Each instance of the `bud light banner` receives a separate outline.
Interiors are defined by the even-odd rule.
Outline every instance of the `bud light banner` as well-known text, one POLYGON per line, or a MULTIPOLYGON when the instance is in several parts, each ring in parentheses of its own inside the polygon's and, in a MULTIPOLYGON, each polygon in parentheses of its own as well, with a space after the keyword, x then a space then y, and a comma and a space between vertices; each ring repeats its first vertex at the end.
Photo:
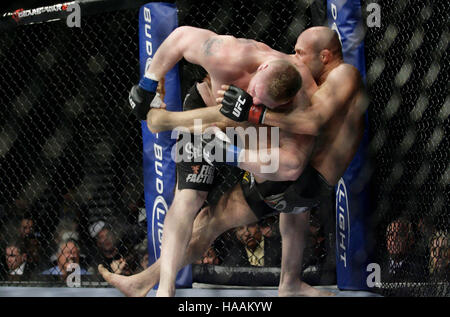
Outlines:
MULTIPOLYGON (((336 251, 337 283, 339 289, 346 290, 368 290, 367 281, 367 267, 370 262, 371 253, 370 246, 370 208, 368 192, 368 183, 363 172, 365 165, 369 163, 366 158, 366 150, 368 146, 367 117, 366 113, 366 128, 362 142, 352 162, 336 187, 336 251)), ((339 34, 343 49, 344 61, 358 68, 363 79, 365 79, 364 33, 360 0, 327 0, 327 7, 328 25, 339 34)))
MULTIPOLYGON (((175 164, 171 158, 171 149, 175 142, 171 137, 171 131, 153 134, 148 130, 146 122, 142 120, 144 182, 145 198, 148 226, 148 240, 149 264, 154 263, 160 256, 164 220, 173 199, 174 186, 176 181, 175 164)), ((145 69, 149 66, 156 51, 164 40, 178 25, 176 5, 166 3, 150 3, 141 7, 139 15, 139 33, 140 71, 141 77, 145 74, 145 69)), ((167 109, 173 111, 182 111, 180 80, 178 70, 178 64, 165 75, 165 92, 164 101, 167 105, 167 109)), ((177 287, 192 287, 191 269, 189 265, 180 271, 177 278, 177 287)))

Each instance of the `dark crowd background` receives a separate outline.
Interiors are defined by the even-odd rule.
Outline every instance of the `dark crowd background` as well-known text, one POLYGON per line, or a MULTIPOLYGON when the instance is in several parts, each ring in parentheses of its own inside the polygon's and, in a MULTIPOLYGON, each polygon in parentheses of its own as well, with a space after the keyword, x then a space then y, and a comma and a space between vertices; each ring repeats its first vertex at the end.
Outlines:
MULTIPOLYGON (((105 12, 83 12, 81 28, 68 28, 63 20, 5 28, 0 33, 0 244, 0 280, 6 285, 64 285, 71 263, 77 263, 83 276, 83 286, 104 285, 96 269, 99 263, 119 274, 130 275, 147 268, 147 227, 143 198, 141 125, 131 115, 127 101, 129 88, 139 79, 138 38, 138 7, 148 1, 129 1, 126 5, 119 1, 93 1, 103 5, 105 12)), ((380 3, 382 10, 381 28, 368 28, 365 41, 367 64, 367 89, 371 99, 369 114, 371 197, 377 261, 382 269, 382 284, 374 290, 388 296, 444 296, 449 294, 448 189, 448 16, 449 4, 445 1, 385 1, 380 3)), ((324 1, 186 1, 176 1, 179 12, 179 24, 203 27, 219 33, 255 39, 283 52, 292 53, 297 36, 307 27, 323 24, 325 20, 324 1)), ((220 237, 193 267, 194 282, 242 285, 278 285, 281 243, 276 216, 261 222, 229 231, 220 237), (227 268, 234 274, 223 274, 223 268, 227 268)), ((306 281, 314 285, 335 284, 335 220, 333 196, 329 203, 312 212, 304 263, 301 273, 306 281)), ((182 94, 205 73, 182 61, 182 94)), ((6 4, 5 12, 54 4, 56 1, 16 1, 6 4)))

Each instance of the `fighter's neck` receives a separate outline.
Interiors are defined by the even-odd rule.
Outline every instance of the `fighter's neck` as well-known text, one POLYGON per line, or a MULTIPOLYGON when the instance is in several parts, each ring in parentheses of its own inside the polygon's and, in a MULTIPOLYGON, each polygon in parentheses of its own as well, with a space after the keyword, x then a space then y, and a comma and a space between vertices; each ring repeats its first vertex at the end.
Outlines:
POLYGON ((344 61, 340 59, 338 59, 329 63, 325 66, 323 71, 318 78, 317 81, 316 80, 318 86, 322 85, 326 80, 331 71, 333 70, 340 65, 344 63, 344 61))

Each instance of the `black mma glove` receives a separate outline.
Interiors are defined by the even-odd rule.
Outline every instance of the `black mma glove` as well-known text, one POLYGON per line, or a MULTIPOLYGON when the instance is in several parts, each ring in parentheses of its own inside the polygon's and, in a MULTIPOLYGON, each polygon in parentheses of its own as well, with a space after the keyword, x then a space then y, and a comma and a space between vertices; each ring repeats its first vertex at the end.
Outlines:
POLYGON ((264 118, 265 114, 267 108, 263 105, 254 105, 252 96, 245 91, 237 87, 230 85, 229 89, 225 93, 223 98, 222 105, 220 112, 225 116, 229 118, 234 121, 240 122, 244 121, 248 121, 252 123, 259 124, 263 123, 264 118))
POLYGON ((138 85, 134 85, 131 89, 129 96, 129 102, 133 112, 139 120, 146 120, 147 114, 151 107, 151 103, 156 95, 156 90, 158 85, 158 81, 155 81, 145 77, 143 77, 138 85))

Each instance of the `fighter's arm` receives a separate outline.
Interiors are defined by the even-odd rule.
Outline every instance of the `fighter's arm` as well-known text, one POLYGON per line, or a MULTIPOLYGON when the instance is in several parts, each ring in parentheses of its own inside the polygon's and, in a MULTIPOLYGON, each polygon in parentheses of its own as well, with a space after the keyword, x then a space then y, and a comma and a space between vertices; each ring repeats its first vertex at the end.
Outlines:
POLYGON ((144 76, 140 79, 139 84, 132 86, 129 96, 129 102, 132 109, 138 119, 145 120, 147 113, 151 107, 158 107, 151 104, 159 104, 161 101, 156 92, 159 82, 174 65, 183 58, 192 63, 200 65, 209 72, 214 71, 214 66, 217 62, 218 57, 217 54, 208 54, 216 41, 220 36, 211 31, 187 26, 183 26, 176 29, 168 36, 158 49, 154 56, 150 65, 146 70, 144 76))
POLYGON ((182 26, 177 28, 165 39, 156 52, 148 69, 146 69, 145 76, 157 81, 164 77, 167 72, 178 62, 183 58, 191 63, 203 66, 206 69, 210 62, 207 53, 207 43, 211 41, 213 38, 218 36, 217 34, 211 31, 204 29, 187 26, 182 26))
POLYGON ((274 112, 267 109, 264 120, 264 124, 272 126, 277 126, 281 129, 297 134, 303 134, 316 136, 319 135, 322 128, 331 118, 341 111, 354 94, 359 90, 361 80, 359 72, 353 66, 341 66, 332 71, 328 76, 326 80, 313 95, 311 99, 311 106, 305 109, 296 108, 292 111, 288 113, 284 113, 274 112))
POLYGON ((296 142, 290 142, 287 144, 282 142, 279 146, 266 149, 245 149, 241 151, 239 159, 240 161, 238 165, 240 168, 250 172, 257 176, 267 180, 276 181, 294 181, 300 176, 309 159, 313 147, 314 137, 305 135, 297 137, 296 142))
POLYGON ((222 129, 228 126, 236 126, 237 123, 222 116, 219 112, 220 106, 214 106, 212 107, 206 107, 180 112, 174 112, 161 109, 151 109, 147 114, 147 128, 153 133, 155 133, 172 130, 178 127, 188 128, 191 133, 195 133, 195 122, 201 122, 202 131, 208 127, 214 125, 222 129))

